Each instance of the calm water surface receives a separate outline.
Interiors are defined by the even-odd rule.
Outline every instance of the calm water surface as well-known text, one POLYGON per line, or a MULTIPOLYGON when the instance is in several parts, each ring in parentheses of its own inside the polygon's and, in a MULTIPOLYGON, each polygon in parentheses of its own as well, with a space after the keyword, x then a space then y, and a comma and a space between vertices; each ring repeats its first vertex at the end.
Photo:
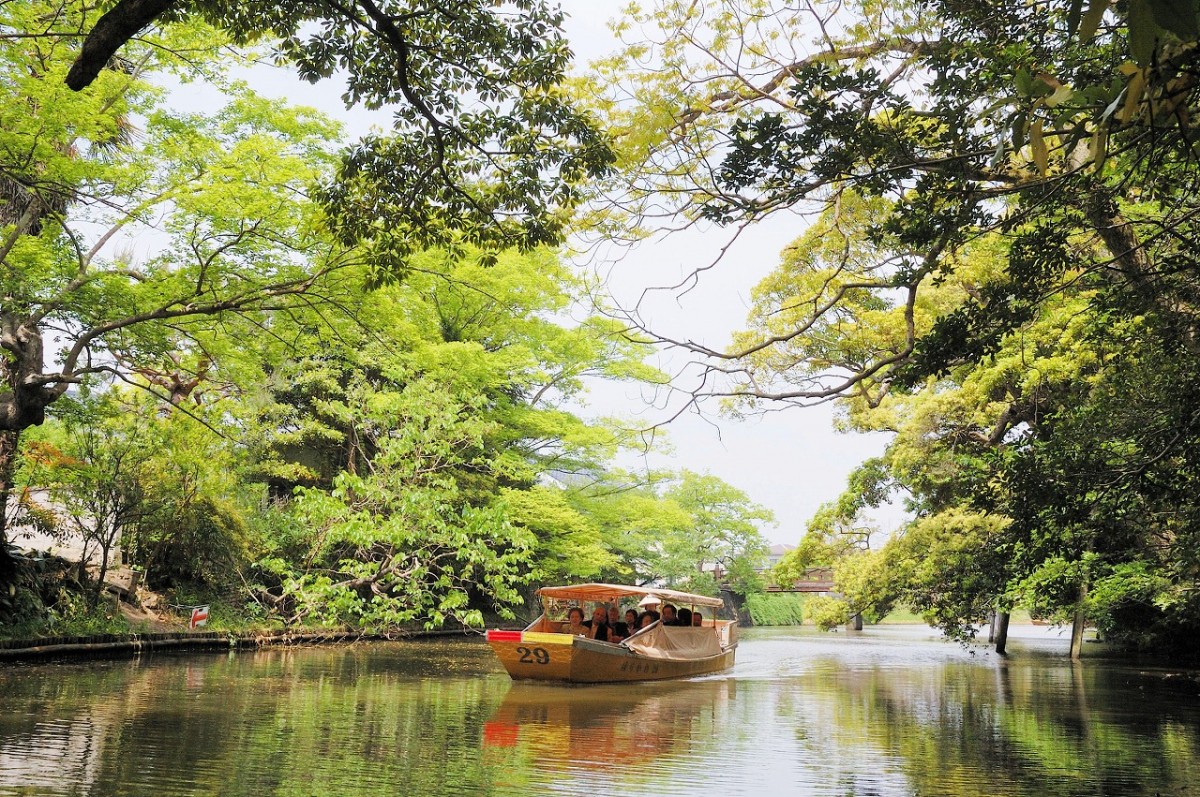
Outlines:
POLYGON ((1016 629, 1008 660, 943 641, 924 629, 891 627, 856 634, 791 631, 744 631, 735 669, 723 675, 683 682, 571 688, 512 684, 479 640, 366 645, 0 668, 0 796, 303 795, 757 795, 1200 795, 1200 673, 1093 661, 1074 666, 1063 658, 1065 641, 1042 629, 1016 629))

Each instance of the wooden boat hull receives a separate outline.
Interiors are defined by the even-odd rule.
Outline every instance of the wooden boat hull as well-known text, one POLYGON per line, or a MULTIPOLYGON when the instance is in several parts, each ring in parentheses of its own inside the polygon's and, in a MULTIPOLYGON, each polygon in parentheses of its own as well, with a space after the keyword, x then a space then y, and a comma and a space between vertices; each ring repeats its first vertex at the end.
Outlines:
POLYGON ((724 671, 734 664, 736 644, 713 656, 694 659, 669 659, 644 656, 625 647, 564 634, 527 631, 489 631, 487 636, 489 644, 513 680, 545 681, 571 683, 617 683, 690 677, 724 671))

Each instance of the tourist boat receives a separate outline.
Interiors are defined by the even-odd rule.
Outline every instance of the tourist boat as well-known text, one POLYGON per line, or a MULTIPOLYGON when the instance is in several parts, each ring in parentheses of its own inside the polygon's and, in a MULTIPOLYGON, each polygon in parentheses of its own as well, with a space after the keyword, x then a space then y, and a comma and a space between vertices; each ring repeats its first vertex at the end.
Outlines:
POLYGON ((671 603, 678 608, 705 609, 708 616, 723 605, 721 599, 661 588, 592 583, 568 586, 545 587, 537 591, 543 603, 543 613, 522 631, 488 630, 486 639, 512 679, 577 683, 608 683, 681 678, 719 672, 733 666, 736 646, 736 622, 706 616, 701 626, 687 627, 667 626, 658 621, 616 644, 564 633, 569 608, 580 607, 589 616, 588 604, 620 605, 623 600, 644 607, 671 603))

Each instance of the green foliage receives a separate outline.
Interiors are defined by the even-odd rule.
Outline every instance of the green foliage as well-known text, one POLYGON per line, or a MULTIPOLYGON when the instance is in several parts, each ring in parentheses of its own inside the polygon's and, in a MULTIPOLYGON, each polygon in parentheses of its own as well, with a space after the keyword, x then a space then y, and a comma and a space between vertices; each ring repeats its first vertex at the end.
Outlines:
POLYGON ((1178 640, 1196 639, 1183 612, 1196 588, 1195 357, 1200 351, 1194 137, 1197 9, 1189 4, 1076 2, 1025 7, 958 2, 843 5, 830 12, 824 39, 796 59, 802 21, 781 3, 742 0, 714 5, 666 2, 629 9, 620 30, 644 37, 598 67, 598 108, 630 135, 617 142, 623 168, 620 203, 601 215, 634 230, 666 201, 685 216, 748 227, 779 211, 812 211, 814 222, 756 289, 747 328, 710 366, 734 412, 839 399, 846 428, 893 434, 887 453, 856 475, 843 497, 821 510, 781 577, 818 563, 855 561, 869 542, 863 512, 901 495, 915 519, 886 546, 880 582, 949 631, 962 635, 996 603, 1024 599, 1049 618, 1071 616, 1090 581, 1105 580, 1105 599, 1085 606, 1121 642, 1163 644, 1165 624, 1176 623, 1178 640), (1112 585, 1124 576, 1137 585, 1126 595, 1112 585), (639 66, 662 59, 662 70, 639 66))
POLYGON ((236 585, 239 572, 249 563, 248 532, 240 511, 229 502, 207 495, 193 495, 186 491, 192 486, 184 481, 148 491, 146 498, 148 510, 139 523, 137 538, 137 560, 145 568, 147 584, 157 587, 186 584, 215 587, 236 585))
MULTIPOLYGON (((332 170, 336 126, 313 112, 291 109, 235 84, 228 87, 237 95, 211 115, 181 113, 167 106, 164 92, 152 84, 174 73, 219 72, 242 63, 235 54, 218 51, 228 40, 197 20, 146 31, 125 53, 129 60, 104 69, 86 93, 70 91, 63 82, 84 31, 96 19, 95 5, 73 2, 3 4, 0 8, 0 174, 0 289, 6 297, 0 312, 0 519, 12 487, 20 434, 45 422, 48 410, 78 385, 94 389, 106 379, 140 384, 173 406, 197 398, 196 390, 239 334, 264 327, 271 312, 286 309, 337 265, 344 250, 330 244, 319 210, 305 197, 312 184, 332 170)), ((119 447, 148 463, 149 451, 127 428, 98 437, 77 466, 58 468, 54 487, 92 542, 106 551, 130 524, 139 478, 130 478, 119 447)), ((208 524, 206 508, 190 523, 195 529, 208 524)), ((174 474, 173 464, 159 461, 164 474, 174 474)), ((209 553, 233 539, 225 533, 209 553)), ((0 524, 0 544, 8 537, 0 524)))
POLYGON ((827 596, 815 596, 807 602, 806 607, 812 622, 819 628, 827 631, 846 624, 852 619, 853 615, 849 605, 844 601, 827 596))
POLYGON ((680 473, 652 473, 646 484, 637 475, 613 470, 599 479, 568 490, 568 501, 595 524, 614 559, 602 575, 609 580, 639 584, 662 581, 675 588, 714 596, 725 583, 744 595, 762 590, 760 571, 768 549, 759 525, 775 521, 770 511, 752 502, 744 492, 713 476, 684 470, 680 473))
POLYGON ((390 131, 371 133, 347 151, 335 179, 325 181, 320 194, 335 230, 344 241, 364 246, 374 267, 385 277, 401 272, 408 256, 423 249, 473 243, 495 250, 514 247, 526 249, 559 242, 562 226, 580 197, 580 180, 605 172, 614 157, 593 121, 572 105, 560 87, 571 55, 561 32, 562 10, 538 0, 503 10, 480 0, 458 3, 450 17, 438 3, 419 0, 350 3, 314 2, 301 6, 270 0, 230 3, 223 0, 205 0, 190 8, 240 41, 275 36, 280 56, 295 65, 301 77, 312 82, 338 74, 346 82, 345 102, 392 110, 390 131))
POLYGON ((266 389, 253 420, 255 469, 267 480, 276 499, 284 502, 300 487, 303 512, 322 510, 312 518, 269 522, 265 584, 276 595, 296 578, 305 612, 323 614, 322 602, 329 602, 328 621, 387 623, 389 618, 433 620, 501 609, 515 600, 514 586, 530 577, 554 581, 593 578, 616 565, 598 520, 572 497, 572 490, 549 486, 555 474, 599 472, 621 440, 605 423, 586 422, 564 407, 581 394, 586 378, 639 379, 657 374, 641 364, 642 346, 613 335, 610 326, 597 320, 567 326, 560 320, 585 286, 548 251, 498 253, 489 266, 485 253, 468 248, 459 252, 431 251, 412 257, 413 271, 404 282, 371 288, 367 271, 345 271, 347 316, 295 317, 296 327, 286 333, 291 345, 261 359, 266 389), (303 575, 336 554, 337 533, 314 542, 306 524, 342 524, 342 502, 354 508, 368 486, 374 491, 362 519, 364 534, 381 534, 397 552, 419 549, 429 539, 441 558, 464 528, 464 556, 495 559, 504 574, 485 584, 485 569, 461 568, 452 578, 415 579, 412 595, 389 589, 377 608, 361 607, 357 593, 378 582, 364 572, 345 570, 325 582, 303 575), (381 462, 392 463, 402 439, 436 430, 447 436, 438 458, 436 485, 388 464, 391 481, 381 480, 381 462), (436 416, 419 413, 424 394, 438 395, 436 416), (413 506, 395 506, 399 493, 412 489, 413 506), (411 528, 387 528, 395 515, 411 528), (434 593, 464 604, 442 604, 434 593), (508 580, 518 567, 523 578, 508 580))
MULTIPOLYGON (((165 592, 169 603, 176 607, 209 606, 209 617, 203 630, 210 632, 229 632, 236 635, 279 627, 278 618, 271 615, 267 607, 254 601, 246 601, 243 595, 226 589, 214 589, 191 584, 176 587, 165 592)), ((190 609, 176 609, 180 623, 190 620, 190 609)))
POLYGON ((1153 339, 1130 339, 1131 327, 1118 323, 1100 342, 1123 346, 1106 357, 1105 369, 1093 380, 1086 400, 1067 405, 1047 415, 1042 436, 997 458, 1004 481, 1005 510, 1013 520, 1009 549, 1020 570, 1031 576, 1020 584, 1026 600, 1051 616, 1066 616, 1073 609, 1081 582, 1090 590, 1085 607, 1111 640, 1135 647, 1155 646, 1162 650, 1188 650, 1191 646, 1192 598, 1196 582, 1195 496, 1197 427, 1194 404, 1199 394, 1192 367, 1178 358, 1176 346, 1164 347, 1153 339))
POLYGON ((897 599, 923 615, 927 621, 954 637, 970 637, 973 633, 970 626, 985 619, 993 607, 997 596, 1003 592, 1003 568, 998 566, 995 539, 1003 533, 1008 523, 1007 519, 958 509, 949 509, 941 513, 916 520, 903 533, 888 542, 881 554, 888 564, 897 599))
POLYGON ((803 624, 807 603, 805 597, 798 594, 776 594, 759 592, 746 595, 745 606, 754 626, 778 626, 799 625, 803 624))
POLYGON ((834 565, 834 578, 835 590, 841 594, 850 614, 861 614, 867 622, 877 622, 894 608, 899 594, 904 594, 904 590, 911 586, 911 581, 900 581, 895 561, 890 559, 886 548, 880 551, 870 551, 840 558, 834 565), (898 582, 903 585, 898 590, 898 582))
POLYGON ((282 599, 294 607, 294 619, 312 615, 329 623, 384 628, 419 620, 434 628, 451 619, 469 625, 481 625, 480 612, 469 603, 474 592, 502 613, 519 599, 518 586, 528 579, 533 536, 509 522, 506 506, 499 502, 473 506, 456 477, 456 471, 492 472, 498 461, 481 446, 491 424, 473 414, 478 407, 446 394, 439 385, 418 379, 400 391, 375 393, 360 409, 362 422, 381 431, 362 475, 344 471, 334 479, 333 489, 300 488, 293 510, 300 527, 309 531, 303 561, 268 560, 263 565, 283 582, 282 599))
POLYGON ((36 638, 49 636, 80 637, 124 634, 138 629, 131 629, 129 623, 112 601, 97 600, 82 592, 69 591, 60 594, 51 611, 39 617, 36 621, 0 626, 5 636, 11 638, 36 638))
POLYGON ((1080 585, 1085 580, 1084 567, 1082 561, 1067 561, 1059 556, 1041 561, 1031 573, 1014 585, 1010 591, 1011 600, 1025 607, 1033 617, 1050 620, 1059 624, 1069 623, 1079 592, 1080 585))
POLYGON ((718 585, 713 577, 705 572, 708 565, 716 565, 723 574, 723 579, 736 593, 749 594, 760 591, 763 584, 759 572, 765 563, 767 544, 759 528, 761 524, 775 523, 772 511, 752 502, 744 492, 711 475, 684 470, 677 483, 666 491, 665 497, 677 503, 691 518, 690 526, 683 533, 664 538, 661 542, 663 555, 658 564, 660 577, 684 590, 714 594, 718 585))
POLYGON ((1194 590, 1179 583, 1157 562, 1152 560, 1121 563, 1092 574, 1085 608, 1105 639, 1142 650, 1191 652, 1194 648, 1191 636, 1200 631, 1197 626, 1198 601, 1194 590))
MULTIPOLYGON (((119 545, 133 564, 142 569, 148 586, 159 588, 180 584, 227 588, 238 582, 239 571, 249 560, 248 534, 240 507, 223 497, 236 490, 230 450, 197 418, 181 412, 154 412, 154 400, 143 394, 111 390, 98 395, 65 400, 55 407, 58 422, 27 440, 23 478, 32 485, 46 486, 60 510, 49 508, 61 533, 78 533, 93 551, 99 545, 105 567, 112 565, 108 552, 119 545)), ((212 417, 221 417, 222 406, 209 408, 212 417)))
POLYGON ((615 558, 605 545, 598 525, 595 520, 572 506, 562 490, 543 487, 535 487, 528 490, 502 489, 499 498, 506 505, 512 523, 533 533, 537 540, 537 561, 535 573, 538 579, 545 583, 569 583, 575 581, 595 580, 602 573, 615 567, 615 558))
POLYGON ((54 627, 77 614, 87 613, 90 607, 82 586, 78 581, 78 567, 62 559, 34 554, 30 556, 19 555, 14 546, 8 553, 12 562, 12 570, 6 584, 0 588, 0 630, 8 637, 35 636, 45 627, 54 627))

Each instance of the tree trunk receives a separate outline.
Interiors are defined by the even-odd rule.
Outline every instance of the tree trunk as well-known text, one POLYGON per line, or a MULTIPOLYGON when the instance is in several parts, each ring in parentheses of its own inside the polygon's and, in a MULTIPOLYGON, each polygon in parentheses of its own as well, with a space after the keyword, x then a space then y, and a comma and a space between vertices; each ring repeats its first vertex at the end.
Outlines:
POLYGON ((46 407, 58 398, 66 389, 65 383, 59 387, 49 388, 45 386, 44 371, 45 365, 43 337, 35 319, 0 312, 0 350, 4 351, 0 364, 0 432, 19 432, 30 427, 44 423, 46 407))
POLYGON ((8 550, 10 514, 14 507, 12 497, 20 437, 23 430, 31 426, 39 425, 45 420, 45 407, 58 396, 43 386, 39 380, 44 368, 43 343, 40 330, 20 317, 0 312, 0 394, 0 583, 10 582, 16 568, 8 550))
POLYGON ((1086 581, 1081 580, 1079 588, 1078 599, 1072 629, 1070 656, 1073 661, 1077 661, 1081 658, 1083 637, 1085 622, 1084 606, 1087 596, 1087 585, 1086 581))
POLYGON ((1001 655, 1005 655, 1010 614, 1006 611, 1002 611, 998 613, 996 626, 995 647, 996 652, 1001 655))
POLYGON ((97 519, 98 542, 100 557, 100 563, 97 577, 96 596, 100 596, 104 589, 109 563, 112 535, 106 530, 108 522, 103 519, 97 519))
POLYGON ((8 520, 16 461, 16 456, 20 435, 20 431, 0 431, 0 584, 11 583, 15 564, 8 552, 8 520))

